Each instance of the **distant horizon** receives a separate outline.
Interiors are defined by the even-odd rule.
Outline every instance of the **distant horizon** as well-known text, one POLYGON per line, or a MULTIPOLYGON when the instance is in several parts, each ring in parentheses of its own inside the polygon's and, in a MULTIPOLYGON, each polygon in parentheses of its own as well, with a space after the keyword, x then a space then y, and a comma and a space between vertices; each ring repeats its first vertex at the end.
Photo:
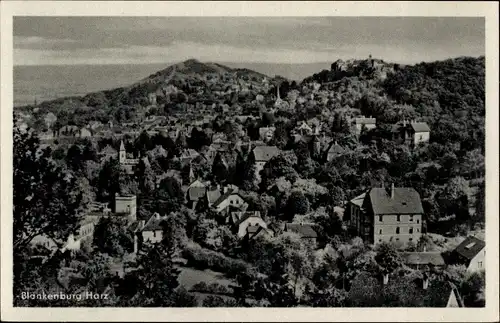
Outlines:
MULTIPOLYGON (((119 65, 160 65, 164 64, 169 66, 181 63, 193 59, 205 64, 215 63, 224 65, 229 64, 245 65, 246 64, 253 65, 258 64, 281 65, 310 65, 331 64, 340 59, 345 61, 350 59, 357 60, 367 59, 369 57, 361 58, 363 57, 342 58, 338 58, 328 61, 306 62, 295 63, 287 62, 260 62, 254 61, 255 62, 248 61, 234 62, 207 60, 203 60, 191 57, 179 61, 163 62, 143 62, 103 63, 58 63, 50 64, 52 63, 38 64, 14 64, 13 67, 36 66, 95 66, 104 65, 108 66, 119 65)), ((439 61, 443 61, 451 59, 457 59, 463 57, 469 57, 476 58, 485 57, 484 53, 483 55, 466 55, 452 56, 440 59, 416 61, 410 63, 406 63, 399 61, 393 61, 387 60, 381 57, 371 57, 374 59, 380 59, 387 63, 406 65, 415 65, 421 63, 429 63, 439 61)))

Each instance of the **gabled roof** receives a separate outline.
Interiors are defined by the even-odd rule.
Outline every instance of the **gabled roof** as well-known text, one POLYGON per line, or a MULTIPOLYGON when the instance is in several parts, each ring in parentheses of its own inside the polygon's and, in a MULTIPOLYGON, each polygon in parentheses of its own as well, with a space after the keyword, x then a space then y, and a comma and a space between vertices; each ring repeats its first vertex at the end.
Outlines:
POLYGON ((460 244, 456 247, 455 252, 456 252, 467 259, 472 260, 478 253, 482 251, 485 246, 485 241, 484 241, 472 236, 469 236, 460 244))
POLYGON ((189 200, 191 201, 195 201, 198 200, 204 196, 206 192, 206 187, 202 187, 194 186, 188 189, 189 200))
POLYGON ((315 226, 312 224, 292 223, 286 223, 285 226, 285 231, 292 232, 299 234, 301 237, 306 238, 316 238, 317 234, 313 227, 315 226))
POLYGON ((328 150, 327 151, 328 154, 343 154, 345 151, 345 149, 336 142, 332 142, 328 150))
POLYGON ((221 204, 221 203, 232 195, 237 195, 241 197, 243 200, 243 197, 238 193, 231 189, 230 188, 227 192, 222 195, 214 202, 213 206, 216 207, 221 204))
POLYGON ((272 158, 280 154, 280 150, 275 146, 267 146, 263 145, 261 146, 256 146, 253 150, 254 155, 256 161, 268 161, 272 158))
POLYGON ((221 196, 221 192, 220 189, 216 189, 214 190, 207 190, 206 195, 207 193, 207 199, 209 203, 213 203, 218 200, 221 196))
POLYGON ((407 252, 402 254, 403 259, 404 259, 406 264, 417 265, 427 265, 442 266, 446 264, 440 252, 407 252))
POLYGON ((415 123, 411 123, 411 128, 412 126, 413 131, 418 132, 430 132, 430 129, 426 122, 417 122, 415 123))
POLYGON ((233 221, 235 213, 238 218, 235 222, 236 225, 240 225, 242 223, 246 220, 252 217, 259 218, 261 218, 260 212, 258 211, 248 211, 244 212, 232 212, 233 217, 233 221))
POLYGON ((372 188, 368 193, 369 200, 374 214, 420 214, 424 213, 420 197, 417 191, 412 188, 394 188, 394 197, 391 198, 390 192, 387 192, 385 188, 372 188))
POLYGON ((162 223, 165 219, 165 217, 159 217, 155 216, 158 214, 153 214, 147 222, 142 230, 143 231, 154 231, 161 230, 163 229, 161 225, 162 223))
POLYGON ((366 193, 364 193, 356 197, 349 201, 352 203, 360 207, 360 209, 363 205, 364 200, 366 195, 366 193))

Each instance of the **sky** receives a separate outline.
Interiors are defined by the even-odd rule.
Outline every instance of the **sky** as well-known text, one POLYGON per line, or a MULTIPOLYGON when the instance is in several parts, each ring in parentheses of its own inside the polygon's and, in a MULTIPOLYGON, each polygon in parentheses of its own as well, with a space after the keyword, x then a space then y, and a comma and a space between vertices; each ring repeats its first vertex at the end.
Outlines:
POLYGON ((193 58, 206 62, 249 63, 290 63, 297 64, 330 62, 341 59, 374 57, 397 63, 414 63, 439 60, 461 56, 480 56, 485 54, 485 35, 484 18, 476 17, 291 17, 14 17, 14 65, 124 64, 140 64, 173 63, 193 58))

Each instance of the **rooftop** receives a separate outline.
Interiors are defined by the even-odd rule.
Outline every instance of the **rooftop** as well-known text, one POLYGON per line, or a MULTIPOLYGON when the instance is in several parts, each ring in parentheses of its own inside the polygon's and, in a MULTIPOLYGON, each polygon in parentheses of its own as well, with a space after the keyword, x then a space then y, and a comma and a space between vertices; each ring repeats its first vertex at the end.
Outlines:
POLYGON ((456 247, 455 252, 456 252, 467 259, 472 260, 485 246, 485 241, 484 241, 472 236, 468 236, 462 243, 456 247))
POLYGON ((299 234, 301 237, 306 238, 316 238, 317 234, 313 227, 315 226, 312 224, 292 223, 286 223, 285 226, 285 231, 292 232, 299 234))
POLYGON ((256 146, 253 150, 254 155, 256 161, 268 161, 272 158, 280 154, 280 150, 275 146, 267 146, 263 145, 261 146, 256 146))
POLYGON ((420 196, 416 190, 412 188, 406 188, 403 187, 399 188, 393 188, 393 197, 391 197, 391 193, 384 188, 372 188, 368 193, 368 198, 375 215, 380 214, 420 214, 424 213, 421 201, 420 196))
POLYGON ((426 122, 416 122, 415 123, 411 123, 411 125, 412 129, 416 132, 430 132, 430 129, 426 122))
POLYGON ((446 264, 440 252, 407 252, 402 254, 402 256, 407 264, 418 265, 428 265, 441 266, 446 264))

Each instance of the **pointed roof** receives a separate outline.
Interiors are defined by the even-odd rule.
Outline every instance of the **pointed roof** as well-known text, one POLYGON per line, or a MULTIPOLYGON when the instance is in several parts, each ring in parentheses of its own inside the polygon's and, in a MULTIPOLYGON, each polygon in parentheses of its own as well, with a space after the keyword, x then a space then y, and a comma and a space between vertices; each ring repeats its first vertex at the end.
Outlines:
POLYGON ((121 140, 120 147, 120 151, 124 151, 125 150, 125 146, 124 145, 123 140, 121 140))

